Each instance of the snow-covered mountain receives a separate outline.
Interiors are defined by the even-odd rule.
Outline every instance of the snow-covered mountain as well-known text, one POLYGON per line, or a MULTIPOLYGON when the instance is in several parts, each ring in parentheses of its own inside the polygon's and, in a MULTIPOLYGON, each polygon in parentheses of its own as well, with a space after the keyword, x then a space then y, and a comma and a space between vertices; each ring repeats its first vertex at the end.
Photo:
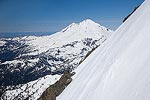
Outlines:
POLYGON ((58 100, 150 100, 150 47, 149 42, 150 44, 150 0, 145 0, 144 2, 126 22, 122 24, 112 36, 102 45, 98 48, 79 66, 76 71, 76 75, 73 77, 73 81, 72 82, 57 99, 58 100))
POLYGON ((74 70, 85 57, 87 54, 89 52, 104 42, 112 32, 112 31, 96 23, 89 19, 88 19, 78 23, 74 23, 70 25, 61 31, 54 34, 53 35, 37 37, 38 36, 29 36, 12 38, 6 39, 4 38, 0 39, 0 84, 1 88, 5 88, 4 89, 0 91, 7 91, 4 93, 2 92, 3 96, 2 95, 1 99, 13 100, 11 99, 18 99, 20 98, 24 100, 25 99, 37 99, 48 86, 56 82, 60 77, 64 71, 65 70, 70 71, 74 70))

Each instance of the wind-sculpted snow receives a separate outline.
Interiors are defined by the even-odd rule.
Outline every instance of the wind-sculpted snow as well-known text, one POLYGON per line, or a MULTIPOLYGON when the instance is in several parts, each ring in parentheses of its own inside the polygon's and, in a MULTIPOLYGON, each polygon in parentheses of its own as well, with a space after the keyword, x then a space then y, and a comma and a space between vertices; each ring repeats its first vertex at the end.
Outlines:
MULTIPOLYGON (((27 84, 31 85, 28 83, 32 81, 39 85, 39 82, 45 86, 47 86, 47 83, 43 83, 40 81, 34 81, 36 80, 47 75, 51 75, 52 76, 57 75, 61 76, 64 71, 73 71, 79 64, 81 60, 83 60, 88 52, 105 42, 108 37, 112 32, 112 31, 90 20, 86 20, 80 23, 75 23, 70 25, 66 28, 61 31, 49 36, 39 36, 41 37, 33 36, 27 36, 19 38, 0 39, 0 52, 0 85, 4 88, 3 91, 4 92, 2 98, 7 99, 20 98, 20 96, 27 99, 28 95, 23 95, 27 93, 22 92, 24 91, 19 90, 21 92, 16 92, 18 90, 14 88, 12 89, 9 87, 14 86, 19 87, 21 88, 27 84), (13 93, 15 92, 19 94, 16 98, 16 94, 13 93), (8 90, 9 92, 6 91, 8 90)), ((28 91, 30 95, 32 94, 33 96, 29 96, 30 99, 35 99, 36 95, 40 96, 40 95, 46 88, 37 92, 38 93, 33 93, 32 88, 30 85, 28 91)), ((56 77, 56 80, 60 79, 56 77)))
POLYGON ((150 44, 150 0, 145 0, 145 1, 131 16, 128 20, 120 26, 117 30, 103 45, 99 47, 78 67, 76 71, 76 75, 73 77, 73 81, 72 82, 57 99, 58 100, 150 100, 150 47, 149 42, 150 44))

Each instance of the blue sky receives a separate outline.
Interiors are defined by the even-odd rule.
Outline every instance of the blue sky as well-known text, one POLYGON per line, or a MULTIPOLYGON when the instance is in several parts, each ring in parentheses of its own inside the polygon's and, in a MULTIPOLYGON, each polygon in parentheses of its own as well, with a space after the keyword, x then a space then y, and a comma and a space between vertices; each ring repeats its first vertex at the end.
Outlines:
POLYGON ((41 32, 39 31, 45 32, 43 31, 55 32, 60 30, 68 25, 73 22, 79 22, 85 19, 89 18, 96 22, 97 22, 107 27, 115 30, 122 22, 123 18, 131 12, 134 8, 136 6, 142 3, 145 0, 0 0, 0 32, 15 32, 30 31, 41 32))

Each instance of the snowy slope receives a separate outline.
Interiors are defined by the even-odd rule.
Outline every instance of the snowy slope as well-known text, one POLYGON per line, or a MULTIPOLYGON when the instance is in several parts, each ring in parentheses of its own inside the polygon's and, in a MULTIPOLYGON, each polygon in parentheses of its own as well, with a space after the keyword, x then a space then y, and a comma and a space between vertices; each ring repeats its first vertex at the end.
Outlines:
POLYGON ((94 53, 79 66, 76 71, 77 73, 74 77, 73 81, 57 99, 58 100, 150 100, 150 77, 149 79, 150 73, 150 45, 149 47, 150 39, 150 18, 150 0, 145 0, 145 1, 140 8, 138 8, 136 12, 122 25, 118 28, 118 29, 104 44, 94 51, 94 53))
POLYGON ((68 70, 71 71, 75 69, 79 64, 81 60, 83 60, 88 52, 105 42, 108 37, 112 32, 112 31, 96 23, 89 19, 87 19, 82 22, 78 23, 74 23, 70 25, 61 31, 54 34, 53 35, 37 37, 38 36, 30 36, 20 37, 5 39, 0 39, 0 72, 1 70, 0 77, 0 85, 6 87, 7 87, 7 91, 3 93, 1 99, 5 100, 18 99, 24 100, 25 99, 35 100, 35 99, 39 98, 42 93, 47 87, 53 83, 52 79, 56 79, 54 81, 58 80, 62 74, 64 70, 68 70), (43 78, 47 75, 48 78, 43 78), (40 85, 42 88, 39 89, 40 85))

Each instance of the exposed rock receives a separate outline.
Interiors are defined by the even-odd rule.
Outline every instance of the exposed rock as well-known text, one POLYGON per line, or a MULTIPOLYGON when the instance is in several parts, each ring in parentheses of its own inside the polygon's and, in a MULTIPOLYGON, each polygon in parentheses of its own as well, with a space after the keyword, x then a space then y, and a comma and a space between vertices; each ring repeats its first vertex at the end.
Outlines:
POLYGON ((136 11, 140 6, 141 5, 137 6, 136 6, 132 12, 127 16, 124 18, 123 22, 124 22, 136 11))
POLYGON ((56 97, 60 95, 63 91, 70 83, 72 80, 72 78, 71 78, 75 73, 74 72, 72 73, 66 71, 65 73, 64 71, 64 73, 60 79, 60 80, 56 82, 56 83, 52 85, 44 91, 42 95, 38 100, 56 100, 56 97))

